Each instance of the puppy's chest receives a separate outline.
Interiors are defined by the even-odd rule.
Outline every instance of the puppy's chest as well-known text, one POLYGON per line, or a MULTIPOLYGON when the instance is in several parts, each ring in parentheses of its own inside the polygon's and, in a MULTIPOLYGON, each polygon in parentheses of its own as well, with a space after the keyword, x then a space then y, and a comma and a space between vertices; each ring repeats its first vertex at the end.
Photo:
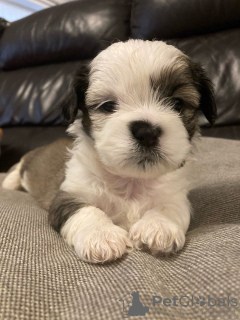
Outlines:
POLYGON ((105 212, 112 218, 115 223, 125 224, 130 225, 140 218, 144 213, 155 205, 159 201, 157 185, 154 181, 148 183, 144 183, 140 181, 128 180, 130 181, 120 181, 114 184, 105 184, 101 196, 96 196, 95 200, 98 207, 102 209, 105 212))
POLYGON ((101 176, 95 175, 85 170, 72 170, 73 166, 71 166, 67 172, 66 180, 62 184, 61 189, 67 192, 71 192, 77 196, 81 202, 97 207, 103 211, 117 224, 121 225, 126 229, 132 225, 136 221, 148 210, 162 203, 165 198, 164 186, 160 183, 158 179, 154 179, 145 181, 138 179, 126 179, 119 177, 118 178, 108 175, 101 176))

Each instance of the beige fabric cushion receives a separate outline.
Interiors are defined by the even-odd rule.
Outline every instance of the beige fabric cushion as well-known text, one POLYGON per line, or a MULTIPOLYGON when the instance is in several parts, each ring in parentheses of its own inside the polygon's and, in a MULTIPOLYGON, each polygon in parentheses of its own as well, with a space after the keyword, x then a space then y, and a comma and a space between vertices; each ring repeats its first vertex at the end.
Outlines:
MULTIPOLYGON (((240 145, 240 141, 205 138, 199 144, 198 160, 193 174, 194 184, 190 197, 195 213, 187 236, 186 247, 176 256, 156 258, 145 252, 135 252, 115 262, 104 265, 91 265, 81 261, 74 252, 48 224, 46 212, 38 207, 35 201, 27 194, 23 192, 0 190, 0 319, 69 319, 121 319, 123 315, 123 303, 118 300, 124 296, 125 306, 132 300, 132 291, 138 291, 141 303, 150 309, 141 319, 208 319, 236 319, 240 316, 239 307, 197 305, 185 307, 181 306, 165 306, 161 303, 153 307, 152 300, 153 295, 168 298, 187 296, 201 297, 219 299, 236 298, 240 304, 240 145)), ((183 298, 182 303, 186 304, 187 298, 183 298)), ((129 317, 135 319, 140 319, 140 317, 129 317)))

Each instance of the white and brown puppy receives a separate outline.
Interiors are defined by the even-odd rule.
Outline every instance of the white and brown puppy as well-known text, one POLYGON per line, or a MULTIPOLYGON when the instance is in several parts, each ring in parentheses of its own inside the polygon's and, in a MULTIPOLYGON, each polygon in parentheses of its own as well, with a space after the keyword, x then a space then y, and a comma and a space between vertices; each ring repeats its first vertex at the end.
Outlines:
POLYGON ((75 140, 60 140, 50 145, 35 150, 24 156, 4 181, 3 186, 8 189, 18 189, 22 187, 36 198, 42 207, 49 211, 49 220, 54 229, 60 232, 68 244, 72 245, 81 259, 95 263, 117 259, 133 248, 148 248, 153 253, 178 251, 183 247, 190 220, 190 204, 187 198, 189 186, 187 175, 190 166, 191 150, 198 133, 198 122, 197 115, 200 108, 211 124, 216 116, 216 110, 211 83, 202 69, 176 48, 159 41, 130 40, 124 43, 120 42, 112 45, 98 55, 89 66, 80 70, 75 77, 68 101, 64 108, 64 116, 72 123, 67 131, 75 140))

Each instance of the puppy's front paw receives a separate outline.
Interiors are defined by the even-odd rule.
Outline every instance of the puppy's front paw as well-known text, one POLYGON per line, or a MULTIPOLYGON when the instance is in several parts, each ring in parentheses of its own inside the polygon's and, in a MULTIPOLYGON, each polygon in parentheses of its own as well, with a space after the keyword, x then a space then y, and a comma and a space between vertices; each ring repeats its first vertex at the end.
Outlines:
POLYGON ((154 219, 148 218, 150 219, 143 218, 138 221, 134 224, 130 230, 129 235, 133 243, 135 248, 139 249, 139 250, 146 246, 150 249, 153 254, 160 253, 167 253, 179 251, 184 245, 185 241, 185 235, 182 229, 178 227, 178 225, 164 217, 159 217, 154 219))
POLYGON ((130 251, 132 247, 132 245, 125 230, 115 225, 110 225, 106 226, 102 226, 93 230, 78 230, 74 238, 73 244, 76 252, 81 259, 88 262, 95 263, 101 263, 109 261, 114 260, 121 257, 124 253, 130 251))

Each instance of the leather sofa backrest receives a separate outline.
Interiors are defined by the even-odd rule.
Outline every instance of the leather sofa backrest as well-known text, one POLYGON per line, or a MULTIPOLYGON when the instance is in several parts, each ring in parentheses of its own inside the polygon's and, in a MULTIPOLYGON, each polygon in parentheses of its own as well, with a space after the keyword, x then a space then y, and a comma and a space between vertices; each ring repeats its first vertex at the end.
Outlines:
POLYGON ((162 40, 167 40, 173 38, 195 36, 201 34, 205 34, 232 28, 240 27, 240 4, 239 0, 143 0, 133 0, 132 6, 131 25, 131 36, 134 38, 138 38, 146 40, 151 40, 155 38, 162 40))
MULTIPOLYGON (((68 88, 71 77, 77 67, 78 63, 85 63, 82 59, 91 59, 101 50, 115 41, 124 41, 129 38, 154 39, 163 40, 178 47, 187 54, 196 62, 200 62, 205 68, 215 87, 216 98, 218 113, 217 125, 240 124, 240 0, 103 0, 79 0, 44 10, 13 23, 5 29, 0 40, 0 84, 0 126, 33 124, 48 125, 63 123, 59 106, 68 88)), ((200 119, 200 125, 206 125, 206 121, 202 115, 200 119)))
MULTIPOLYGON (((240 124, 240 15, 240 0, 234 0, 133 0, 131 19, 131 37, 147 40, 157 39, 166 41, 170 44, 174 45, 191 57, 193 61, 201 63, 206 70, 208 75, 213 82, 215 89, 216 102, 218 111, 217 125, 240 124)), ((200 119, 200 125, 207 125, 207 121, 201 114, 200 119)))
POLYGON ((131 4, 130 0, 106 0, 102 1, 84 0, 80 0, 49 8, 26 17, 13 23, 5 30, 0 41, 0 67, 4 70, 9 70, 42 64, 93 58, 98 52, 108 46, 114 39, 118 39, 122 41, 128 39, 129 35, 131 4))

